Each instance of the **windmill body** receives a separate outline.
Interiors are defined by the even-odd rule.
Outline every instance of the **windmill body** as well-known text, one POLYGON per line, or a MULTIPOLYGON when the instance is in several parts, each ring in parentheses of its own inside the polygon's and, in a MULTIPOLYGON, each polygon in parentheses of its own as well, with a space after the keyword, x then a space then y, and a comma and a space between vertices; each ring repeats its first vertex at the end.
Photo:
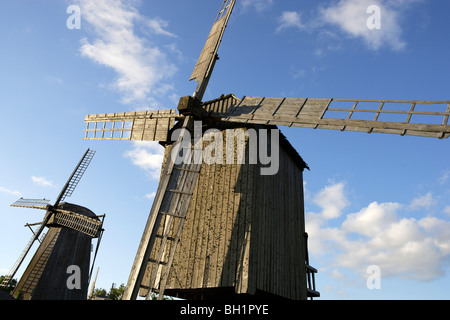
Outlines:
MULTIPOLYGON (((306 279, 306 244, 303 207, 303 171, 308 166, 283 136, 275 140, 279 145, 279 164, 275 175, 262 175, 260 170, 266 166, 259 161, 251 163, 250 136, 242 145, 236 137, 233 146, 223 144, 222 159, 203 163, 188 208, 165 288, 166 294, 188 299, 215 299, 219 297, 236 298, 280 297, 298 300, 307 298, 306 279), (230 157, 230 149, 232 149, 232 161, 225 159, 230 157), (245 158, 240 160, 240 154, 245 158)), ((170 253, 174 246, 180 221, 175 221, 169 225, 170 216, 165 215, 160 224, 142 283, 152 283, 152 290, 159 291, 164 278, 170 253), (165 237, 169 240, 162 253, 162 262, 157 268, 155 265, 165 237)), ((202 151, 207 151, 212 139, 204 134, 208 131, 220 132, 225 142, 229 141, 227 135, 241 130, 244 134, 253 129, 259 142, 265 142, 268 151, 274 150, 270 137, 265 141, 258 136, 259 130, 266 130, 263 126, 211 123, 203 127, 202 151)), ((230 95, 210 102, 205 102, 205 109, 223 108, 236 98, 230 95)), ((166 144, 165 168, 173 145, 166 144)), ((148 294, 148 288, 141 288, 139 295, 144 296, 148 294)))
MULTIPOLYGON (((25 300, 86 300, 90 270, 92 237, 85 233, 80 232, 74 229, 58 224, 54 216, 47 224, 48 229, 42 241, 23 274, 15 289, 12 294, 15 297, 25 300), (67 284, 68 277, 73 273, 69 272, 71 266, 78 266, 80 273, 80 284, 79 288, 69 288, 67 284)), ((70 211, 80 215, 100 222, 96 215, 88 209, 83 207, 65 202, 60 204, 57 209, 70 211)))
POLYGON ((16 299, 31 300, 87 300, 87 293, 91 270, 89 269, 90 263, 92 239, 99 238, 97 245, 99 245, 101 236, 104 216, 97 216, 90 209, 77 205, 63 202, 66 197, 71 196, 77 185, 93 158, 95 151, 88 149, 85 153, 60 193, 56 201, 53 205, 48 204, 49 200, 20 199, 10 206, 46 210, 43 221, 37 224, 38 228, 10 272, 1 285, 6 287, 13 278, 36 240, 40 242, 39 246, 23 274, 12 294, 16 299), (70 278, 75 269, 76 274, 75 284, 71 285, 70 278), (47 231, 42 240, 38 239, 47 227, 47 231))
MULTIPOLYGON (((208 102, 201 102, 216 62, 219 45, 236 1, 224 0, 190 80, 196 80, 198 85, 194 95, 180 98, 178 110, 164 110, 90 115, 86 116, 85 140, 120 140, 159 141, 166 149, 159 187, 132 267, 123 299, 136 299, 140 294, 149 298, 151 292, 160 292, 159 299, 167 292, 188 299, 242 298, 268 296, 299 300, 320 295, 315 289, 314 274, 318 271, 309 265, 307 243, 304 225, 303 172, 307 165, 275 126, 300 127, 307 128, 417 136, 442 139, 450 138, 450 101, 372 100, 320 98, 291 98, 245 97, 239 99, 230 94, 208 102), (250 139, 236 147, 251 160, 253 150, 260 156, 263 149, 279 153, 279 169, 272 175, 261 174, 267 163, 261 157, 242 163, 210 163, 197 155, 211 147, 197 136, 207 137, 208 131, 213 129, 223 137, 228 134, 227 129, 240 129, 247 133, 256 132, 259 139, 270 131, 280 137, 277 142, 258 143, 256 150, 250 139), (202 130, 196 130, 196 122, 202 123, 202 130), (176 161, 184 157, 190 161, 176 161)), ((225 157, 238 151, 222 146, 217 148, 225 157)))

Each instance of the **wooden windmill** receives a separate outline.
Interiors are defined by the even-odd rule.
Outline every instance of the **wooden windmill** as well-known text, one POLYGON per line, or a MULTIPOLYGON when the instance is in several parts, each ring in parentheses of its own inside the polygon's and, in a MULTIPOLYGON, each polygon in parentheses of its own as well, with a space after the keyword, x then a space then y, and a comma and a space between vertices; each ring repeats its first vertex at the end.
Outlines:
POLYGON ((313 276, 316 271, 308 263, 307 237, 304 226, 303 189, 302 174, 307 165, 282 134, 278 135, 277 126, 298 127, 421 136, 443 139, 450 137, 450 101, 414 101, 246 97, 239 99, 230 94, 211 101, 201 102, 216 62, 219 45, 236 1, 224 0, 190 79, 199 82, 194 95, 180 98, 178 110, 167 110, 88 115, 85 120, 87 124, 85 140, 122 140, 159 141, 166 149, 160 183, 136 256, 123 299, 136 299, 138 295, 149 297, 152 291, 159 292, 161 298, 164 293, 190 299, 230 297, 255 297, 274 296, 292 299, 303 299, 320 295, 315 289, 313 276), (211 163, 195 157, 207 148, 205 141, 211 130, 230 136, 230 129, 244 131, 244 139, 230 148, 223 152, 224 158, 231 153, 231 159, 246 158, 246 163, 211 163), (252 162, 255 149, 250 140, 254 132, 259 140, 257 154, 263 151, 279 152, 279 168, 275 175, 260 174, 268 164, 262 156, 252 162), (372 114, 372 120, 361 120, 360 116, 372 114), (436 122, 414 120, 424 116, 436 122), (185 136, 193 138, 194 142, 185 144, 185 136), (393 122, 390 116, 404 118, 393 122), (175 161, 183 156, 190 161, 175 161), (196 123, 202 123, 201 131, 196 127, 196 123))
POLYGON ((49 200, 20 199, 10 206, 46 210, 43 222, 35 224, 27 224, 30 228, 35 225, 39 226, 13 267, 1 285, 6 287, 13 278, 36 240, 40 242, 39 246, 13 292, 12 296, 26 300, 87 300, 87 292, 90 275, 91 238, 101 238, 104 216, 97 216, 90 210, 81 206, 64 202, 65 198, 71 196, 96 152, 88 149, 85 153, 61 191, 53 206, 49 204, 49 200), (69 288, 67 282, 71 272, 69 266, 75 266, 79 268, 81 278, 79 287, 69 288), (47 231, 41 241, 39 238, 47 226, 47 231))

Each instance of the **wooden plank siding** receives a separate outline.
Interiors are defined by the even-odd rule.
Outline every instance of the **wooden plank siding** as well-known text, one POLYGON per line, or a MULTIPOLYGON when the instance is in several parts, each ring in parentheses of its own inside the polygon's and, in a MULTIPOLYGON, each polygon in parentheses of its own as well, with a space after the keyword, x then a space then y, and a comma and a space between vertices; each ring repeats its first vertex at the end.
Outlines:
MULTIPOLYGON (((218 290, 232 288, 233 292, 239 294, 254 294, 258 292, 268 293, 295 300, 306 299, 306 280, 304 242, 303 179, 303 171, 306 165, 282 135, 280 141, 280 166, 278 174, 271 176, 260 175, 261 164, 227 164, 225 151, 223 164, 203 164, 194 192, 166 286, 166 294, 182 295, 193 290, 218 290)), ((150 259, 154 259, 155 252, 159 249, 160 239, 156 240, 150 259)), ((248 144, 246 148, 246 159, 248 160, 248 144)), ((141 295, 146 294, 147 290, 141 290, 141 295)), ((143 283, 149 278, 147 273, 143 283)), ((161 265, 162 273, 166 266, 161 265)), ((222 131, 225 141, 226 132, 222 131)), ((235 161, 237 155, 235 145, 235 161)), ((158 290, 158 282, 154 287, 158 290)))

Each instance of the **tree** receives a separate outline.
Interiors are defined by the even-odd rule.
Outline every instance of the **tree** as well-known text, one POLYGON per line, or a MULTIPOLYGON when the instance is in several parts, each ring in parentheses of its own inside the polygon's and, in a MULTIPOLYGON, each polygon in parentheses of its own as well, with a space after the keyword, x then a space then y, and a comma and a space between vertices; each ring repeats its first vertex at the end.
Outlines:
MULTIPOLYGON (((17 285, 17 281, 18 280, 14 279, 12 280, 11 280, 7 287, 0 287, 0 290, 5 291, 9 293, 13 291, 17 285)), ((7 276, 0 276, 0 282, 1 284, 6 277, 7 276)))
POLYGON ((100 297, 105 298, 109 300, 121 300, 123 296, 125 288, 125 284, 121 284, 118 288, 115 288, 115 284, 114 283, 108 293, 104 288, 96 288, 94 291, 93 296, 96 297, 100 297))
POLYGON ((123 296, 125 288, 125 286, 126 285, 122 284, 118 287, 120 288, 115 288, 113 284, 113 286, 110 290, 109 295, 108 293, 108 298, 111 300, 121 300, 123 296))
POLYGON ((107 293, 105 289, 99 288, 98 288, 94 290, 93 295, 93 296, 100 297, 107 297, 107 293))

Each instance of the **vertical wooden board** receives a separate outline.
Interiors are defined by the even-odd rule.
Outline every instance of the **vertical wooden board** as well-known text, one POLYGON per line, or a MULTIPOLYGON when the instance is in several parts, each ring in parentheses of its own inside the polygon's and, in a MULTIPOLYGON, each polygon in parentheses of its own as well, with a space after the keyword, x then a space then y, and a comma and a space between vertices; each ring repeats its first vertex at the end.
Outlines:
MULTIPOLYGON (((250 270, 250 249, 251 243, 250 243, 252 227, 252 216, 254 193, 254 186, 253 184, 254 178, 253 174, 255 165, 249 164, 245 166, 247 166, 246 194, 245 217, 244 223, 245 227, 244 234, 243 264, 243 276, 244 278, 242 282, 241 289, 241 293, 249 293, 249 283, 251 279, 250 270)), ((249 159, 249 151, 246 147, 246 159, 249 159)))
MULTIPOLYGON (((259 168, 257 173, 258 189, 258 196, 257 196, 259 200, 257 204, 258 206, 258 230, 253 230, 253 234, 257 235, 256 239, 258 240, 257 249, 252 249, 257 251, 256 265, 257 267, 257 276, 256 289, 263 289, 264 279, 263 268, 265 247, 263 242, 265 229, 266 220, 265 209, 264 211, 266 198, 262 195, 266 185, 265 176, 260 176, 259 168)), ((258 168, 261 166, 258 164, 258 168)))
POLYGON ((259 207, 260 215, 260 226, 258 232, 258 241, 259 239, 258 247, 261 248, 258 253, 259 258, 258 261, 258 284, 257 289, 264 290, 267 280, 265 271, 267 263, 267 256, 268 250, 266 241, 268 234, 267 235, 268 215, 268 203, 269 197, 265 195, 265 190, 267 190, 268 182, 268 176, 263 176, 258 172, 260 184, 259 185, 259 198, 261 201, 259 202, 260 208, 259 207))
POLYGON ((224 196, 223 217, 222 219, 223 223, 223 232, 222 247, 221 252, 219 256, 219 262, 220 268, 218 271, 219 282, 219 286, 223 287, 228 286, 229 270, 228 257, 230 253, 231 233, 232 228, 233 206, 234 196, 232 190, 233 183, 232 180, 232 173, 234 169, 233 164, 226 164, 224 177, 225 181, 224 190, 225 198, 224 196))
POLYGON ((258 182, 259 166, 256 164, 251 166, 251 171, 249 181, 252 187, 251 209, 249 213, 250 217, 250 223, 251 227, 249 239, 249 253, 248 257, 249 261, 248 275, 249 273, 248 292, 249 294, 253 295, 256 293, 258 277, 258 253, 261 249, 259 246, 259 235, 258 231, 260 230, 261 212, 259 208, 259 204, 260 200, 259 195, 259 184, 258 182))
POLYGON ((223 224, 223 211, 224 213, 223 205, 225 194, 224 195, 225 168, 225 164, 220 164, 217 168, 219 172, 216 176, 217 188, 217 196, 215 204, 216 219, 215 226, 214 237, 215 243, 214 241, 215 248, 212 255, 211 260, 211 265, 214 265, 214 269, 211 270, 210 275, 210 285, 215 287, 219 286, 220 279, 219 272, 222 268, 220 264, 222 263, 221 257, 221 252, 223 252, 224 222, 223 224))
POLYGON ((188 248, 189 252, 186 280, 186 288, 193 288, 194 273, 196 267, 195 263, 196 253, 196 249, 198 241, 198 230, 201 217, 202 213, 200 209, 201 209, 201 204, 206 173, 208 168, 206 166, 202 166, 199 176, 195 194, 194 193, 195 200, 191 207, 193 213, 191 214, 193 218, 190 222, 191 228, 190 239, 188 248))
POLYGON ((268 213, 270 222, 268 226, 270 229, 270 236, 268 240, 268 247, 270 248, 269 255, 269 271, 267 275, 269 284, 267 287, 268 292, 276 293, 275 289, 276 277, 277 277, 276 270, 276 258, 277 254, 276 249, 276 243, 275 243, 277 228, 278 229, 276 212, 273 204, 279 205, 276 201, 276 192, 275 194, 276 181, 274 176, 270 176, 270 185, 269 189, 271 194, 270 196, 271 200, 269 204, 269 208, 268 213))
POLYGON ((203 229, 204 219, 204 210, 205 192, 206 194, 205 188, 207 188, 207 184, 209 176, 210 167, 206 165, 202 165, 202 170, 201 183, 199 191, 199 198, 197 199, 196 210, 199 214, 196 220, 192 246, 192 255, 191 262, 193 267, 192 270, 192 274, 189 288, 199 288, 198 283, 200 260, 199 251, 201 250, 202 242, 203 229))
POLYGON ((221 196, 217 192, 218 185, 217 180, 219 177, 220 169, 217 164, 211 164, 211 173, 209 191, 207 199, 206 218, 207 222, 206 227, 204 247, 205 251, 203 260, 204 260, 203 272, 202 287, 209 287, 211 268, 215 268, 212 257, 214 251, 215 251, 216 240, 217 235, 215 234, 216 212, 216 205, 217 197, 221 196))
POLYGON ((214 228, 213 206, 213 202, 215 198, 215 190, 216 165, 211 163, 210 168, 210 174, 208 182, 208 187, 205 204, 205 210, 204 212, 205 216, 204 231, 203 235, 202 244, 201 262, 200 269, 201 287, 206 287, 209 279, 209 271, 211 260, 209 256, 209 251, 211 248, 211 241, 213 236, 210 230, 214 228))
POLYGON ((303 253, 303 249, 305 246, 305 236, 304 238, 305 230, 305 223, 303 214, 304 210, 303 179, 302 171, 297 173, 298 179, 293 183, 298 183, 297 187, 299 200, 296 203, 296 208, 293 214, 293 220, 298 221, 296 225, 299 235, 299 246, 295 248, 294 252, 294 256, 298 257, 294 264, 295 272, 295 276, 294 280, 297 285, 296 288, 296 299, 302 299, 303 292, 307 293, 306 292, 306 287, 303 287, 302 282, 302 278, 303 276, 301 270, 305 268, 305 256, 303 253))
POLYGON ((283 173, 285 182, 282 186, 282 194, 284 207, 283 220, 283 228, 282 232, 283 240, 283 255, 284 253, 283 262, 283 296, 290 297, 290 289, 293 284, 290 280, 290 275, 291 275, 289 266, 290 266, 289 260, 292 258, 290 254, 290 247, 296 244, 296 234, 291 231, 290 227, 290 223, 289 216, 291 211, 290 204, 295 200, 292 194, 293 190, 289 190, 289 182, 290 178, 294 173, 289 165, 288 161, 287 156, 283 155, 283 161, 285 169, 283 173))
POLYGON ((285 235, 285 265, 285 294, 288 298, 292 296, 292 288, 296 285, 293 281, 292 275, 294 274, 294 270, 291 269, 291 262, 294 257, 291 253, 292 246, 299 245, 296 240, 292 241, 288 235, 292 235, 293 239, 298 239, 298 234, 293 229, 294 221, 291 220, 291 216, 294 209, 294 204, 296 200, 295 193, 295 189, 291 182, 293 176, 294 178, 295 173, 287 156, 285 161, 287 169, 285 189, 286 193, 284 201, 285 201, 285 231, 284 229, 285 235))
MULTIPOLYGON (((295 297, 295 290, 297 286, 295 282, 295 272, 294 263, 295 259, 293 246, 301 245, 297 240, 299 231, 295 231, 295 221, 292 217, 297 209, 296 206, 297 200, 295 194, 295 192, 297 189, 293 182, 296 176, 296 172, 292 172, 292 174, 288 176, 288 186, 289 194, 292 198, 292 201, 288 202, 287 219, 286 226, 288 234, 292 234, 295 240, 291 245, 287 247, 288 258, 287 260, 286 271, 288 275, 287 279, 288 289, 288 297, 295 297)), ((287 164, 289 166, 289 170, 292 170, 292 166, 290 161, 288 159, 287 164)), ((287 244, 289 244, 289 239, 287 239, 287 244)))
POLYGON ((206 259, 205 252, 206 252, 205 248, 208 226, 209 224, 207 214, 206 215, 208 201, 208 197, 211 197, 210 190, 210 186, 213 180, 211 179, 213 167, 210 165, 205 164, 201 167, 205 167, 205 174, 200 202, 200 209, 201 215, 199 221, 198 231, 197 236, 198 237, 196 246, 195 251, 195 255, 194 264, 195 266, 193 282, 193 288, 201 288, 203 283, 203 276, 205 257, 206 259))
POLYGON ((222 238, 224 237, 223 214, 224 210, 222 204, 224 196, 224 183, 223 185, 226 164, 217 165, 218 172, 218 176, 216 179, 217 186, 216 184, 217 196, 216 201, 214 202, 216 214, 215 226, 214 235, 214 250, 211 259, 212 263, 215 266, 213 270, 211 270, 211 286, 217 287, 220 280, 217 276, 218 263, 222 242, 222 238))
POLYGON ((187 275, 192 273, 193 264, 192 261, 192 252, 191 248, 196 234, 194 229, 195 223, 201 213, 196 210, 196 206, 199 198, 199 192, 201 192, 201 187, 202 171, 201 171, 198 178, 196 185, 193 191, 193 195, 189 207, 187 214, 186 221, 184 225, 180 243, 180 258, 183 262, 183 269, 180 273, 183 280, 183 284, 182 288, 188 288, 188 278, 191 278, 187 275))
POLYGON ((237 216, 236 221, 238 228, 237 228, 236 257, 236 293, 242 293, 243 282, 246 282, 244 271, 244 263, 245 239, 244 240, 246 229, 247 227, 245 223, 246 209, 246 204, 248 200, 247 178, 248 164, 241 164, 240 166, 239 179, 238 183, 239 183, 238 189, 241 197, 237 211, 237 216))
POLYGON ((274 237, 272 240, 272 244, 274 247, 274 254, 272 262, 274 271, 273 289, 275 293, 281 295, 282 276, 283 274, 282 269, 283 259, 282 261, 283 252, 281 232, 280 232, 283 227, 282 221, 281 217, 282 217, 284 208, 284 204, 281 200, 280 193, 281 193, 280 186, 285 182, 280 180, 280 175, 282 179, 282 175, 279 171, 276 176, 273 177, 274 187, 272 191, 275 197, 274 203, 277 203, 278 208, 272 212, 275 219, 274 224, 274 237))
POLYGON ((271 183, 272 177, 268 176, 263 176, 265 181, 261 196, 264 200, 264 205, 263 209, 264 215, 264 229, 259 233, 261 234, 262 246, 264 249, 262 253, 261 272, 263 280, 262 286, 259 288, 266 291, 269 287, 269 274, 272 272, 270 262, 270 256, 271 252, 270 241, 272 231, 273 223, 271 220, 271 215, 270 204, 272 201, 272 192, 268 193, 267 190, 271 190, 271 183))
POLYGON ((214 243, 213 244, 214 247, 211 253, 211 268, 210 273, 209 286, 214 287, 218 287, 220 279, 217 275, 218 269, 222 267, 219 264, 219 259, 220 253, 222 246, 222 238, 224 237, 223 214, 224 182, 225 164, 217 164, 216 167, 216 176, 215 180, 216 184, 215 191, 216 189, 216 195, 213 204, 214 204, 215 218, 213 234, 214 243))
POLYGON ((302 264, 298 266, 299 279, 300 287, 300 299, 307 300, 306 283, 306 271, 305 264, 307 251, 305 251, 306 247, 306 240, 304 236, 306 231, 305 228, 304 200, 303 178, 303 174, 301 171, 299 174, 302 184, 299 189, 301 196, 301 200, 300 207, 298 213, 296 217, 300 222, 300 232, 302 247, 298 248, 299 254, 302 260, 302 264))
MULTIPOLYGON (((285 182, 283 174, 284 168, 283 168, 277 173, 275 183, 275 187, 273 191, 275 195, 275 202, 278 206, 278 209, 273 212, 275 219, 275 235, 273 241, 275 248, 274 252, 275 254, 273 263, 274 263, 275 272, 274 287, 275 293, 282 296, 283 282, 283 277, 284 273, 283 271, 284 259, 283 261, 284 256, 283 252, 284 248, 284 240, 282 232, 284 227, 283 221, 284 209, 284 205, 281 193, 283 191, 282 187, 285 182)), ((282 165, 283 158, 280 154, 281 167, 282 165)))
POLYGON ((226 262, 227 264, 227 277, 228 275, 227 283, 230 287, 235 285, 236 268, 235 270, 236 264, 235 262, 236 258, 236 215, 237 209, 239 205, 239 195, 236 191, 237 185, 237 174, 238 168, 236 164, 232 165, 230 190, 232 199, 232 203, 231 210, 229 218, 228 230, 227 231, 230 237, 227 258, 226 262))
POLYGON ((246 170, 246 166, 238 162, 237 155, 237 148, 235 148, 235 180, 234 195, 235 199, 234 204, 234 221, 233 226, 232 239, 231 250, 234 250, 232 255, 231 276, 231 280, 237 291, 241 259, 242 233, 244 227, 242 223, 242 207, 245 202, 245 192, 244 194, 245 183, 244 185, 246 170))
MULTIPOLYGON (((231 198, 229 210, 228 231, 227 229, 229 240, 229 246, 227 256, 226 266, 228 275, 227 284, 229 286, 235 286, 236 282, 236 266, 237 244, 237 233, 239 226, 237 226, 237 214, 239 206, 241 195, 239 192, 239 183, 240 165, 236 163, 236 157, 235 159, 235 163, 231 165, 232 167, 231 173, 230 188, 230 194, 231 198)), ((235 150, 235 156, 236 154, 236 148, 235 150)))

